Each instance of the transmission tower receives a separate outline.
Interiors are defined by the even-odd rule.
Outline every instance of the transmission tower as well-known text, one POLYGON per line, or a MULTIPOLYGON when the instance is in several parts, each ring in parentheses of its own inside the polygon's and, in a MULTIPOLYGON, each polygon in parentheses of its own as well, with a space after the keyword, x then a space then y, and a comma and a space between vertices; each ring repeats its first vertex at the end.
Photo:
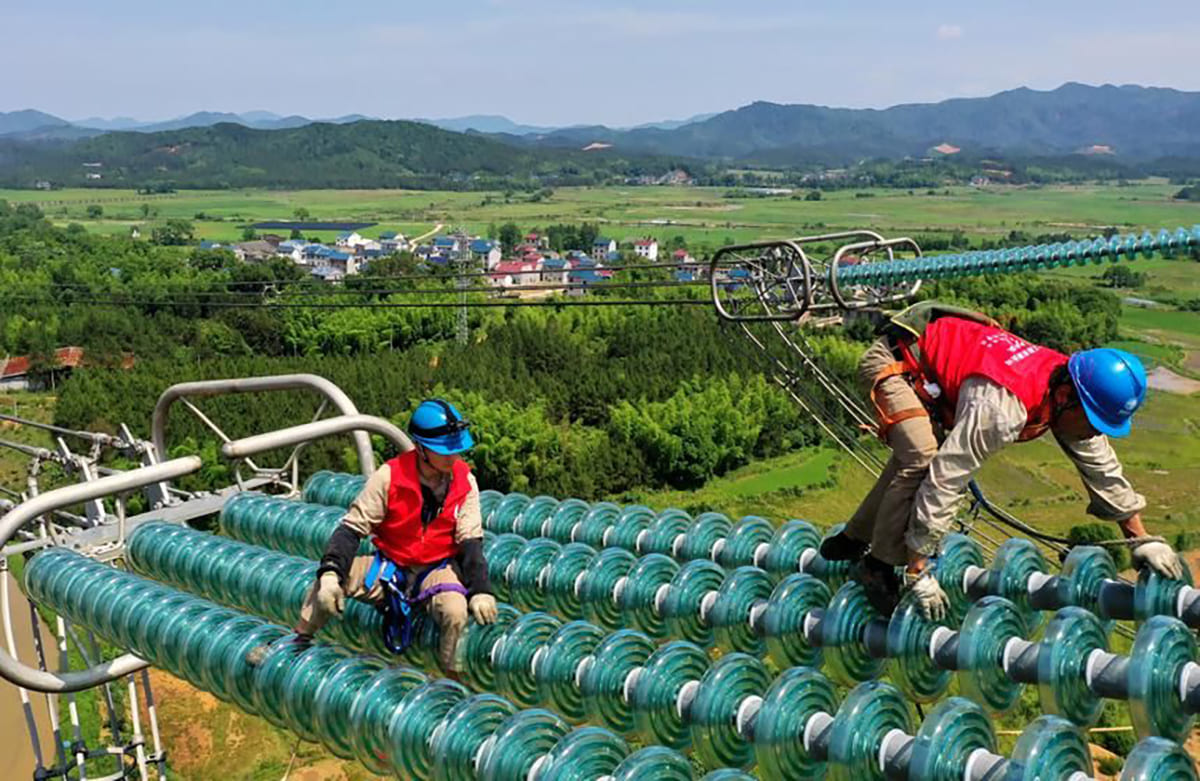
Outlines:
POLYGON ((460 229, 454 234, 458 248, 454 262, 457 267, 458 272, 456 284, 459 289, 459 305, 456 316, 456 340, 459 345, 465 346, 469 340, 469 327, 467 307, 467 289, 469 285, 469 279, 465 273, 471 264, 470 239, 465 230, 460 229))

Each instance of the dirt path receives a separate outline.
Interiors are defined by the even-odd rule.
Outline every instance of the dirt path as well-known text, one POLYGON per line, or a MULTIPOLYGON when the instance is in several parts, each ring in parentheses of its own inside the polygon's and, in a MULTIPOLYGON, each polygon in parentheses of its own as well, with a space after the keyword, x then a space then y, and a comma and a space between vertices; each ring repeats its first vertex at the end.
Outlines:
MULTIPOLYGON (((35 757, 28 733, 25 716, 18 690, 5 682, 0 687, 0 735, 4 735, 4 751, 0 753, 0 779, 17 779, 32 778, 35 765, 35 757)), ((28 665, 35 659, 31 629, 25 600, 10 573, 6 573, 9 583, 15 638, 19 658, 28 665)), ((49 721, 45 694, 29 693, 42 748, 44 762, 51 765, 54 761, 54 743, 49 721)), ((57 665, 57 651, 53 644, 53 636, 43 624, 42 640, 49 645, 47 649, 52 667, 57 665)))
POLYGON ((422 235, 409 240, 410 244, 416 245, 426 239, 435 235, 444 228, 444 223, 438 223, 433 229, 422 235))
POLYGON ((1163 366, 1159 366, 1147 373, 1149 387, 1159 390, 1187 395, 1200 392, 1200 381, 1185 377, 1163 366))

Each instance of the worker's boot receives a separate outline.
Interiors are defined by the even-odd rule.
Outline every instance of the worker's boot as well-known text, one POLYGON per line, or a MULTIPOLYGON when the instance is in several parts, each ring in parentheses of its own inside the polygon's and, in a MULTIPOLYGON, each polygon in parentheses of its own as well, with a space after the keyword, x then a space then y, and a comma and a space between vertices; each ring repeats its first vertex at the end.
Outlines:
POLYGON ((884 618, 889 618, 898 604, 901 587, 901 579, 894 567, 867 554, 852 571, 852 578, 861 585, 870 604, 884 618))
POLYGON ((244 658, 247 664, 252 667, 256 667, 261 664, 276 646, 286 643, 292 644, 303 650, 312 644, 313 640, 312 635, 297 633, 280 637, 270 642, 257 645, 247 652, 244 658))
POLYGON ((826 538, 821 543, 819 550, 820 555, 827 561, 857 561, 867 552, 868 544, 854 539, 847 534, 844 529, 836 534, 826 538))

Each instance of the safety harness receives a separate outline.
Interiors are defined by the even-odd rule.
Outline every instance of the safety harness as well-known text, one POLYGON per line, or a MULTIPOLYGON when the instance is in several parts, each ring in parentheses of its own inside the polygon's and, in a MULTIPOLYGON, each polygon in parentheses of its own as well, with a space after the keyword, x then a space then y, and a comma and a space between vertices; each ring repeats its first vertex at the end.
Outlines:
POLYGON ((468 596, 467 588, 458 583, 438 583, 426 589, 420 589, 428 574, 450 565, 450 558, 433 564, 418 575, 409 588, 403 568, 377 550, 366 576, 364 587, 369 592, 378 582, 383 589, 384 597, 382 635, 385 646, 392 654, 401 654, 411 645, 418 627, 419 608, 431 598, 442 593, 453 592, 468 596))

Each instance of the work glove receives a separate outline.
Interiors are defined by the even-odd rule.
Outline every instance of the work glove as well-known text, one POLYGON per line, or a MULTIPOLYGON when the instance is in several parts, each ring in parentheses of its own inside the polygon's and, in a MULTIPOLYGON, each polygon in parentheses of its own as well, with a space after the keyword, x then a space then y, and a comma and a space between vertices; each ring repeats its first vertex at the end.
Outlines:
POLYGON ((906 589, 912 592, 924 619, 932 621, 943 621, 946 617, 949 606, 949 598, 933 575, 930 567, 919 573, 904 572, 904 581, 906 589))
POLYGON ((334 572, 328 571, 321 574, 318 583, 318 588, 316 596, 316 602, 320 609, 328 615, 340 615, 344 612, 345 594, 340 582, 340 576, 334 572))
POLYGON ((472 595, 469 602, 469 609, 473 618, 477 624, 485 625, 494 623, 498 614, 496 601, 493 595, 485 593, 472 595))
POLYGON ((1166 543, 1160 540, 1155 540, 1142 543, 1133 548, 1131 554, 1133 564, 1139 571, 1147 566, 1154 572, 1164 577, 1177 580, 1183 580, 1183 565, 1175 551, 1166 543))

